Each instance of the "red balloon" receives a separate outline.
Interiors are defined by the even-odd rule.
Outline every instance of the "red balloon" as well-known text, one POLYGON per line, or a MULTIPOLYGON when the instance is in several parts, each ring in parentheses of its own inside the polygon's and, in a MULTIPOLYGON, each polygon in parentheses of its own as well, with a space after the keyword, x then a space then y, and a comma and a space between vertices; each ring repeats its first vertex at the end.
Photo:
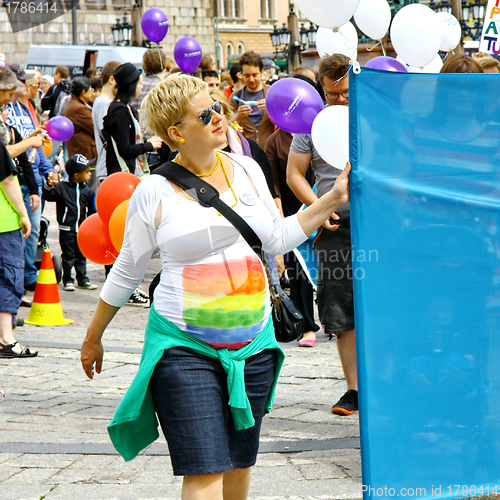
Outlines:
POLYGON ((118 172, 110 175, 102 182, 97 191, 96 198, 96 204, 97 212, 103 223, 108 227, 110 219, 115 209, 124 201, 130 198, 140 181, 138 177, 128 172, 118 172))
POLYGON ((119 252, 114 247, 110 238, 107 226, 104 225, 98 214, 91 214, 81 225, 78 231, 77 240, 79 248, 82 253, 86 258, 95 263, 104 265, 113 264, 117 257, 119 252))

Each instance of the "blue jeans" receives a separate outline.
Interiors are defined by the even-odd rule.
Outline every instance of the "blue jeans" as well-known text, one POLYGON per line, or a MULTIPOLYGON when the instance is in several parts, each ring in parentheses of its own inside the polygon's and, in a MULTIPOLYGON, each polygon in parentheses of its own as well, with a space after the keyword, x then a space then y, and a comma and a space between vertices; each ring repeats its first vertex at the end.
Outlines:
MULTIPOLYGON (((26 185, 22 185, 21 188, 24 202, 28 212, 32 227, 30 236, 25 241, 23 239, 25 256, 24 281, 25 286, 36 282, 38 277, 38 271, 35 265, 36 254, 40 230, 41 210, 41 204, 33 213, 30 206, 29 190, 26 185)), ((40 199, 42 194, 42 186, 38 186, 40 199)))
POLYGON ((16 314, 21 303, 23 292, 23 272, 24 262, 22 250, 22 235, 20 230, 0 233, 0 312, 4 312, 16 314))

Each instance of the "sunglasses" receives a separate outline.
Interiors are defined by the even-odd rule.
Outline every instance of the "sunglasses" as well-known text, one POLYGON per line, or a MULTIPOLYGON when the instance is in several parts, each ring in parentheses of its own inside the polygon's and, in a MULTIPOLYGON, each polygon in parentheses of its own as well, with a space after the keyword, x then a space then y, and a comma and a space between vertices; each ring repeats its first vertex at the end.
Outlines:
POLYGON ((222 106, 219 101, 215 101, 211 106, 206 108, 202 110, 197 118, 188 120, 180 121, 174 124, 174 126, 183 123, 190 121, 200 120, 203 125, 207 125, 211 122, 213 110, 216 114, 222 115, 222 106))

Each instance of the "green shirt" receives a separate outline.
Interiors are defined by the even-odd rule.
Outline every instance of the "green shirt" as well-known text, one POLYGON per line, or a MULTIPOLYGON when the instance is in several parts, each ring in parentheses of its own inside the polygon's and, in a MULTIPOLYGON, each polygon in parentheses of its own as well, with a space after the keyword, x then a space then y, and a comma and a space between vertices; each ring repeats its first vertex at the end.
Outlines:
MULTIPOLYGON (((2 189, 0 187, 0 233, 3 233, 17 230, 21 228, 19 221, 19 215, 17 212, 5 196, 2 189)), ((0 181, 2 181, 11 176, 11 174, 15 174, 15 170, 13 162, 3 142, 0 139, 0 181)), ((15 177, 15 182, 22 197, 22 194, 17 177, 15 177)))
POLYGON ((152 305, 146 330, 144 347, 138 372, 117 409, 111 422, 108 426, 108 432, 115 448, 126 461, 133 459, 140 451, 148 446, 158 438, 158 424, 149 383, 156 365, 163 355, 165 350, 175 347, 187 347, 198 353, 214 359, 219 359, 227 375, 230 408, 236 430, 251 428, 255 423, 245 388, 244 375, 245 359, 264 349, 277 349, 275 377, 266 405, 265 412, 269 412, 273 404, 275 389, 284 358, 284 353, 274 337, 274 329, 271 317, 264 328, 254 340, 238 350, 216 349, 185 332, 156 312, 152 305))

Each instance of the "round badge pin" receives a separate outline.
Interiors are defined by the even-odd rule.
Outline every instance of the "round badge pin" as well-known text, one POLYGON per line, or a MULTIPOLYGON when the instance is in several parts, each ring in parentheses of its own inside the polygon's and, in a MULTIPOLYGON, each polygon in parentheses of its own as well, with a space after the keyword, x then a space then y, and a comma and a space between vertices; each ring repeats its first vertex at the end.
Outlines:
POLYGON ((240 196, 240 201, 244 204, 250 206, 255 205, 257 200, 256 196, 254 194, 250 193, 242 193, 240 196))

